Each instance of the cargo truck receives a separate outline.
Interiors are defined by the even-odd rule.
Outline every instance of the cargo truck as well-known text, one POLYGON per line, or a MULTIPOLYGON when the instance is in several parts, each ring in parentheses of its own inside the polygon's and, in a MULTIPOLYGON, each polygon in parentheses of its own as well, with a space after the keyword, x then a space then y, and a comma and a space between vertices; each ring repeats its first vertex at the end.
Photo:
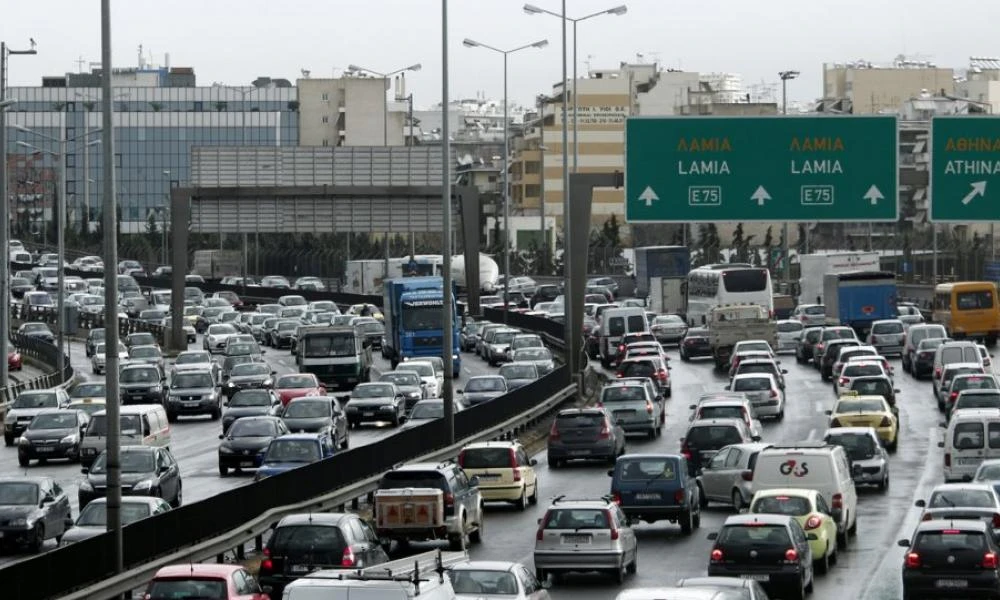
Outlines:
POLYGON ((877 271, 880 269, 879 254, 874 252, 838 252, 836 253, 809 254, 799 255, 800 272, 798 302, 823 304, 825 300, 824 296, 825 276, 830 273, 865 272, 877 271))
POLYGON ((721 369, 728 369, 733 349, 737 342, 747 340, 766 340, 774 350, 778 348, 777 329, 775 321, 770 318, 768 308, 755 304, 734 304, 711 309, 706 320, 709 332, 709 340, 716 368, 721 369))
POLYGON ((686 310, 686 279, 673 277, 651 277, 647 305, 651 311, 660 314, 677 314, 685 318, 686 310))
POLYGON ((393 369, 399 363, 416 357, 433 356, 443 357, 443 336, 446 330, 452 337, 453 378, 459 378, 461 363, 459 349, 460 319, 454 292, 452 296, 452 323, 442 324, 443 292, 443 278, 430 276, 426 277, 406 277, 384 281, 384 300, 383 305, 384 323, 386 328, 383 355, 390 359, 393 369))
POLYGON ((827 324, 848 326, 854 329, 862 340, 866 336, 873 322, 882 319, 892 319, 897 317, 896 301, 897 291, 895 274, 890 272, 876 271, 861 271, 859 272, 835 273, 827 274, 824 278, 824 300, 827 324))
POLYGON ((651 279, 655 277, 661 278, 685 280, 690 270, 690 250, 684 246, 652 246, 634 248, 636 293, 636 297, 646 297, 651 294, 651 279))

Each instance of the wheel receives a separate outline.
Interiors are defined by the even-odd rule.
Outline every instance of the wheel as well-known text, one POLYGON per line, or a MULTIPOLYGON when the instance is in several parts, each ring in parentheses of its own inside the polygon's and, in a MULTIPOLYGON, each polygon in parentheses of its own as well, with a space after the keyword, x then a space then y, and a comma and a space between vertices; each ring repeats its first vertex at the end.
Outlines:
POLYGON ((814 561, 814 568, 821 574, 825 574, 829 571, 830 563, 830 557, 829 547, 828 545, 823 555, 820 559, 814 561))
POLYGON ((732 504, 735 510, 737 511, 741 510, 744 506, 744 501, 741 493, 738 489, 734 489, 731 496, 732 500, 732 504))
POLYGON ((672 395, 672 387, 668 388, 667 389, 665 395, 666 398, 670 398, 672 395))
POLYGON ((521 494, 517 501, 516 500, 515 505, 520 511, 524 511, 527 507, 527 501, 526 490, 522 488, 521 494))
POLYGON ((709 503, 709 501, 701 485, 702 484, 698 484, 699 499, 699 503, 702 508, 707 507, 709 503))
POLYGON ((340 446, 341 449, 348 449, 350 444, 350 436, 349 432, 345 432, 344 440, 343 441, 340 446))
POLYGON ((700 509, 698 512, 694 514, 693 519, 693 527, 696 529, 700 528, 701 520, 700 509))
POLYGON ((20 467, 26 467, 30 464, 30 459, 25 455, 18 454, 18 463, 20 467))
POLYGON ((179 485, 176 496, 174 500, 171 504, 172 507, 177 508, 181 506, 183 501, 182 498, 182 489, 179 485))
POLYGON ((556 469, 560 468, 562 462, 558 459, 553 458, 549 457, 547 461, 548 464, 550 469, 556 469))
POLYGON ((400 423, 400 416, 397 412, 393 417, 391 421, 391 425, 395 428, 395 427, 399 427, 400 423))
POLYGON ((228 474, 228 467, 220 463, 218 469, 219 467, 219 471, 220 477, 226 477, 228 474))
POLYGON ((836 540, 834 540, 834 550, 830 553, 830 557, 829 564, 836 565, 838 561, 839 557, 839 548, 836 543, 836 540))
POLYGON ((13 445, 13 437, 5 434, 4 438, 5 446, 9 447, 13 445))
POLYGON ((838 530, 837 534, 837 538, 838 548, 841 547, 847 548, 848 544, 848 536, 846 530, 842 531, 838 530))
POLYGON ((782 408, 782 409, 778 414, 776 417, 776 421, 780 422, 783 421, 785 414, 784 408, 782 408))
POLYGON ((538 503, 538 484, 536 479, 536 482, 532 493, 529 497, 529 502, 534 505, 538 503))
POLYGON ((44 526, 38 523, 35 527, 34 532, 30 546, 32 552, 36 553, 40 553, 44 545, 45 537, 44 526))
POLYGON ((173 412, 168 411, 167 414, 169 424, 170 423, 176 423, 177 421, 177 414, 173 412))
POLYGON ((689 511, 682 515, 681 522, 681 530, 683 535, 691 535, 693 531, 694 527, 693 518, 693 514, 689 511))
POLYGON ((814 574, 811 574, 808 582, 805 587, 803 595, 811 594, 814 590, 814 574))
POLYGON ((218 420, 221 416, 221 408, 219 404, 217 403, 216 407, 212 410, 210 414, 211 418, 212 421, 218 420))
POLYGON ((480 511, 480 522, 475 530, 469 534, 469 539, 472 543, 481 544, 485 535, 485 520, 483 517, 483 511, 481 506, 480 511))
MULTIPOLYGON (((455 535, 449 537, 450 550, 458 552, 466 550, 468 545, 468 536, 464 530, 462 533, 455 535)), ((465 525, 463 521, 463 530, 465 525)))
POLYGON ((545 583, 548 576, 548 572, 540 568, 536 568, 536 572, 535 575, 537 580, 541 583, 545 583))
POLYGON ((891 443, 887 445, 887 450, 891 453, 896 453, 898 446, 898 431, 896 436, 891 443))
POLYGON ((637 550, 633 560, 626 568, 627 574, 635 575, 637 571, 637 565, 638 555, 637 550))
POLYGON ((679 351, 681 360, 685 362, 689 362, 690 358, 684 350, 683 349, 679 351))
POLYGON ((616 583, 620 584, 624 583, 625 578, 627 569, 624 564, 615 570, 613 575, 616 583))
POLYGON ((654 427, 649 430, 647 434, 647 437, 652 440, 656 438, 657 436, 657 427, 654 426, 654 427))
POLYGON ((848 530, 849 535, 856 537, 857 536, 857 532, 858 524, 856 518, 855 519, 855 520, 848 530))

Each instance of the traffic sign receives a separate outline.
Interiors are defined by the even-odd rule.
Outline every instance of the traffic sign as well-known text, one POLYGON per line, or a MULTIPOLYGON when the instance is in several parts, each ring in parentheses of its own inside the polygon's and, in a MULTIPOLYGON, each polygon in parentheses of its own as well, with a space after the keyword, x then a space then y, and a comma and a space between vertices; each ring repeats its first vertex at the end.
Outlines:
POLYGON ((821 116, 709 117, 673 116, 669 117, 632 117, 626 123, 625 213, 627 222, 703 222, 774 221, 810 222, 823 221, 896 221, 898 217, 898 137, 896 116, 821 116))
POLYGON ((930 219, 934 222, 971 222, 1000 220, 1000 117, 949 116, 931 118, 931 167, 929 176, 930 202, 930 219))

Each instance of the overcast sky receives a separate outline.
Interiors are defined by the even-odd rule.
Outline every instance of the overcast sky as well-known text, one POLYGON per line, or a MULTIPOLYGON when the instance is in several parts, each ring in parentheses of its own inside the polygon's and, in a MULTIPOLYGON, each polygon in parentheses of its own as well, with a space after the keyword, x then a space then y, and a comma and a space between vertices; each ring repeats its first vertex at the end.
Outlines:
MULTIPOLYGON (((626 0, 629 12, 623 16, 602 16, 579 24, 579 68, 615 68, 622 61, 637 62, 637 53, 664 66, 702 72, 741 73, 744 84, 777 83, 778 70, 800 70, 801 78, 789 84, 789 100, 808 101, 822 95, 822 63, 863 59, 876 63, 889 62, 899 54, 964 69, 970 56, 1000 56, 995 28, 1000 19, 1000 2, 908 0, 756 0, 715 0, 709 3, 680 0, 626 0)), ((200 86, 216 81, 243 86, 261 75, 295 80, 305 68, 315 77, 328 77, 352 63, 385 72, 419 62, 424 69, 407 77, 418 107, 429 107, 441 99, 441 0, 113 0, 114 67, 136 67, 138 45, 160 65, 168 52, 172 66, 193 66, 200 86)), ((449 18, 451 98, 476 96, 502 98, 502 57, 486 50, 463 47, 465 37, 505 49, 548 38, 548 48, 525 50, 510 57, 510 93, 513 101, 530 103, 537 93, 548 92, 561 75, 561 26, 557 17, 524 14, 522 0, 450 0, 449 18)), ((79 58, 92 63, 100 60, 100 2, 96 0, 7 1, 0 13, 0 37, 13 49, 27 48, 29 36, 38 42, 38 55, 10 59, 10 85, 39 85, 41 76, 77 71, 79 58)), ((568 0, 568 16, 577 17, 616 6, 623 0, 568 0)), ((536 5, 559 13, 559 0, 532 0, 536 5)))

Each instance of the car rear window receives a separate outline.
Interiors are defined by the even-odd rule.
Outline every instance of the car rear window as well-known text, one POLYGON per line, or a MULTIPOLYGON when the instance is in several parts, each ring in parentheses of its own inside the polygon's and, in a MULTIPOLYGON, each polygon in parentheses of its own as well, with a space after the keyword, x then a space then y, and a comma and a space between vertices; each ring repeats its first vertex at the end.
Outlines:
POLYGON ((953 433, 952 445, 957 450, 964 450, 979 449, 983 448, 984 442, 984 428, 983 423, 977 422, 969 422, 956 424, 953 433))
POLYGON ((804 307, 803 313, 809 315, 825 315, 825 306, 819 305, 812 306, 804 307))
POLYGON ((827 329, 823 331, 822 338, 823 340, 842 339, 854 339, 854 332, 848 328, 836 328, 834 329, 827 329))
POLYGON ((439 489, 445 492, 449 491, 445 477, 441 474, 436 472, 408 471, 391 471, 384 474, 379 484, 380 489, 426 488, 432 488, 439 489))
POLYGON ((566 428, 598 427, 603 424, 604 416, 597 414, 571 414, 567 415, 558 415, 556 419, 556 425, 561 429, 566 428))
POLYGON ((767 496, 760 498, 754 502, 751 508, 751 513, 774 514, 793 516, 800 516, 808 514, 811 512, 810 502, 806 498, 795 496, 767 496))
POLYGON ((699 417, 703 419, 716 419, 725 418, 744 419, 743 408, 736 406, 708 406, 702 408, 699 412, 699 417))
MULTIPOLYGON (((872 436, 867 434, 851 433, 831 433, 826 436, 826 443, 842 446, 845 452, 850 460, 862 460, 874 458, 876 450, 876 443, 872 436)), ((836 432, 836 428, 832 431, 836 432)))
POLYGON ((345 540, 338 527, 313 525, 295 525, 277 527, 267 545, 272 555, 290 557, 309 555, 311 563, 318 564, 339 564, 346 546, 345 540))
POLYGON ((872 334, 886 334, 903 333, 904 329, 901 322, 890 322, 888 323, 877 323, 872 326, 872 334))
POLYGON ((953 408, 953 411, 963 409, 986 408, 1000 408, 1000 393, 992 393, 988 394, 960 394, 953 408))
POLYGON ((228 594, 227 583, 223 578, 204 578, 187 576, 183 578, 173 579, 156 579, 152 581, 145 597, 151 600, 169 600, 193 598, 226 598, 228 594))
POLYGON ((957 391, 969 389, 997 389, 997 383, 994 377, 986 376, 971 376, 967 377, 958 377, 954 379, 952 390, 957 391))
POLYGON ((851 390, 857 392, 861 395, 881 395, 884 397, 888 397, 894 393, 892 385, 888 380, 881 378, 876 379, 855 379, 851 384, 851 390))
POLYGON ((494 448, 472 448, 461 451, 459 463, 463 468, 468 469, 501 468, 511 468, 511 449, 502 447, 494 448))
POLYGON ((543 529, 550 529, 595 530, 609 529, 608 515, 605 509, 560 509, 556 508, 549 511, 544 520, 543 529))
POLYGON ((646 398, 646 392, 642 387, 636 386, 611 386, 603 389, 601 399, 602 402, 639 401, 644 401, 646 398))
POLYGON ((971 552, 980 553, 987 551, 987 544, 983 534, 979 532, 964 531, 950 529, 942 531, 929 531, 919 533, 914 542, 914 550, 929 554, 947 554, 971 552))
POLYGON ((775 365, 768 363, 750 363, 752 364, 741 363, 738 368, 739 374, 754 373, 769 373, 773 374, 777 371, 775 365))
POLYGON ((976 507, 987 508, 992 508, 996 505, 993 493, 985 490, 963 489, 953 489, 951 490, 941 490, 933 493, 930 500, 927 504, 928 508, 976 507))
POLYGON ((621 373, 627 377, 648 377, 655 374, 656 370, 655 366, 651 362, 645 361, 637 361, 635 362, 628 362, 621 366, 621 373))
POLYGON ((721 448, 728 445, 741 443, 744 441, 739 431, 736 427, 729 425, 707 425, 692 427, 689 431, 684 441, 689 445, 698 448, 708 449, 715 448, 721 448))
POLYGON ((762 377, 749 377, 745 378, 735 379, 733 385, 733 391, 762 391, 769 390, 771 386, 770 378, 762 377))
POLYGON ((717 538, 718 544, 727 548, 742 547, 752 548, 756 546, 776 546, 791 547, 791 540, 786 527, 779 525, 728 525, 723 527, 717 538))
POLYGON ((675 459, 669 458, 644 457, 631 459, 626 458, 620 460, 620 477, 622 481, 629 481, 674 480, 677 476, 678 466, 675 459))
POLYGON ((873 364, 869 365, 848 365, 841 374, 846 377, 871 376, 879 375, 883 374, 880 366, 873 364))

